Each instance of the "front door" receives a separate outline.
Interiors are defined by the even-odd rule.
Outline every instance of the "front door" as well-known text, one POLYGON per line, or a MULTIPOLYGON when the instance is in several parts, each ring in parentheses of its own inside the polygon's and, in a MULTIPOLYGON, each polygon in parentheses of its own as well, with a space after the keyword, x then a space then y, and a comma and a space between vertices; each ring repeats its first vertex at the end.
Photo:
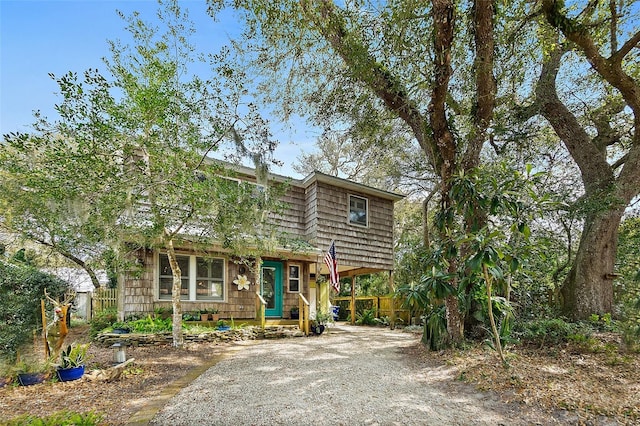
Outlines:
POLYGON ((282 278, 283 272, 283 266, 281 262, 264 261, 261 268, 261 294, 267 304, 266 305, 265 316, 282 318, 283 290, 282 278))

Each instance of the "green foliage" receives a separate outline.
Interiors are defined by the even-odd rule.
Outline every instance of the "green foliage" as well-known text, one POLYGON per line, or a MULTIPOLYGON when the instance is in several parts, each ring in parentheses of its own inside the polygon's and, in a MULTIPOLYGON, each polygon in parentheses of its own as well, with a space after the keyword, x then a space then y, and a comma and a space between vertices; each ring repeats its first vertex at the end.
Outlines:
POLYGON ((81 413, 66 410, 54 413, 45 417, 40 417, 28 414, 17 417, 4 423, 7 426, 97 426, 103 424, 104 415, 90 411, 89 412, 81 413))
POLYGON ((601 316, 596 314, 591 314, 588 320, 591 326, 595 329, 601 331, 615 331, 615 325, 613 321, 610 312, 601 316))
POLYGON ((446 311, 444 305, 441 305, 431 310, 425 317, 424 328, 422 339, 423 344, 427 345, 432 351, 444 349, 448 343, 448 338, 446 324, 446 311))
MULTIPOLYGON (((618 246, 616 269, 621 274, 621 278, 614 280, 614 292, 615 302, 622 314, 622 321, 626 323, 623 328, 629 339, 633 338, 635 329, 640 333, 640 220, 640 216, 632 216, 625 219, 622 223, 619 229, 618 246)), ((640 334, 637 336, 640 340, 640 334)))
POLYGON ((355 323, 358 325, 372 325, 376 324, 376 312, 375 308, 371 308, 373 309, 368 309, 361 312, 356 313, 356 319, 355 323))
MULTIPOLYGON (((277 143, 256 105, 248 101, 243 73, 228 59, 228 49, 208 57, 196 54, 192 44, 193 25, 176 1, 163 2, 157 15, 162 25, 150 25, 137 12, 122 19, 133 41, 131 46, 116 42, 109 43, 112 58, 105 60, 107 73, 103 75, 96 70, 52 76, 58 85, 62 100, 55 106, 60 118, 52 121, 40 116, 32 134, 8 134, 0 150, 0 169, 3 179, 0 195, 0 212, 10 208, 11 229, 28 236, 45 228, 55 239, 55 244, 39 233, 35 236, 70 258, 97 258, 109 248, 106 258, 110 271, 130 252, 122 249, 122 240, 140 247, 165 248, 171 257, 174 240, 181 232, 194 231, 193 243, 219 241, 233 254, 258 253, 275 244, 277 227, 264 226, 271 212, 281 207, 278 198, 284 186, 267 181, 268 166, 280 163, 272 156, 277 143), (249 158, 256 168, 258 182, 266 189, 257 196, 256 185, 227 179, 237 174, 229 164, 212 160, 212 153, 224 150, 225 160, 239 164, 249 158), (194 74, 194 66, 199 68, 199 75, 194 74), (208 78, 201 77, 207 70, 210 74, 208 78)), ((176 326, 174 344, 181 346, 180 328, 176 326)))
POLYGON ((190 312, 184 312, 182 315, 182 320, 185 321, 200 321, 200 312, 198 311, 194 311, 190 312))
MULTIPOLYGON (((374 318, 375 324, 383 326, 390 326, 391 322, 391 317, 389 316, 383 316, 379 318, 374 318)), ((401 325, 404 321, 400 318, 396 318, 395 320, 395 324, 397 325, 401 325)))
POLYGON ((33 356, 30 356, 26 358, 21 358, 17 361, 12 369, 17 373, 47 373, 51 372, 52 368, 52 364, 51 360, 44 360, 40 359, 33 356))
POLYGON ((90 327, 90 336, 93 338, 106 328, 110 327, 117 322, 117 308, 110 308, 96 313, 90 321, 89 323, 90 327))
POLYGON ((33 332, 42 328, 41 311, 41 299, 44 299, 44 288, 54 298, 64 295, 68 288, 68 284, 50 275, 41 272, 32 267, 20 264, 16 265, 0 260, 0 321, 2 325, 0 329, 0 352, 2 356, 10 360, 15 359, 16 353, 19 347, 33 339, 33 332))
MULTIPOLYGON (((166 318, 164 319, 155 317, 155 318, 149 315, 145 318, 140 319, 133 321, 129 321, 125 323, 125 326, 130 329, 134 333, 158 333, 167 332, 172 330, 172 318, 166 318)), ((198 314, 197 318, 198 322, 200 320, 200 316, 198 314)))
POLYGON ((316 313, 314 322, 317 324, 321 325, 325 325, 333 321, 333 317, 332 313, 324 311, 325 310, 317 310, 316 313))
POLYGON ((371 274, 357 277, 358 295, 363 296, 381 296, 389 294, 389 277, 387 273, 380 273, 378 274, 371 274))
MULTIPOLYGON (((158 307, 154 309, 154 316, 156 317, 163 318, 167 318, 171 316, 172 312, 172 308, 164 307, 158 307)), ((212 313, 216 313, 218 312, 214 312, 212 313)))
POLYGON ((64 369, 67 368, 79 367, 85 364, 87 356, 87 352, 89 348, 90 344, 79 344, 74 342, 73 344, 67 346, 67 348, 62 350, 60 354, 60 360, 59 367, 64 369))
MULTIPOLYGON (((170 332, 172 329, 172 317, 163 317, 149 314, 142 318, 130 318, 123 322, 113 321, 98 331, 110 331, 117 328, 122 329, 126 329, 134 333, 159 333, 170 332)), ((183 316, 187 315, 188 318, 195 317, 196 313, 188 313, 190 314, 185 313, 183 316)), ((197 319, 199 321, 201 316, 197 313, 197 319)))
POLYGON ((594 330, 582 323, 574 323, 568 322, 560 318, 552 318, 550 319, 542 319, 524 322, 516 322, 513 331, 514 337, 518 338, 523 344, 532 344, 538 346, 554 346, 571 341, 577 341, 589 338, 594 330))

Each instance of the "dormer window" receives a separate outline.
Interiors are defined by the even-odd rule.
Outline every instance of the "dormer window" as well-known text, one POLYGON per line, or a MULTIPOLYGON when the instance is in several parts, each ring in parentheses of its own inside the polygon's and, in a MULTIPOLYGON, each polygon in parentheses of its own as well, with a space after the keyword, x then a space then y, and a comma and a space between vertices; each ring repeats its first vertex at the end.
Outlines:
POLYGON ((368 226, 368 199, 352 195, 349 195, 349 210, 348 223, 361 226, 368 226))

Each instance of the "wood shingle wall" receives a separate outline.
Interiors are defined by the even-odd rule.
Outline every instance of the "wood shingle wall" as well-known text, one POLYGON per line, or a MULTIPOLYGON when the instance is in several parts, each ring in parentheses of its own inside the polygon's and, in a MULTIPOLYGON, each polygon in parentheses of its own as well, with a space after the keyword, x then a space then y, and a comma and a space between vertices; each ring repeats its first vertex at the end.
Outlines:
POLYGON ((318 181, 316 189, 316 231, 312 238, 311 243, 323 249, 328 248, 332 240, 335 241, 337 256, 341 265, 368 268, 376 268, 389 270, 393 269, 393 201, 360 192, 351 191, 324 183, 318 181), (349 201, 349 194, 368 199, 368 227, 348 223, 349 201))

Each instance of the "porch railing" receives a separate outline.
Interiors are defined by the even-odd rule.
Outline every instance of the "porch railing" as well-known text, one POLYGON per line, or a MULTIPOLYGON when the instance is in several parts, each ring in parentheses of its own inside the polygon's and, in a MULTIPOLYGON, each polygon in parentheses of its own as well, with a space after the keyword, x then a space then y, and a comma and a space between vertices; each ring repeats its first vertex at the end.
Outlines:
MULTIPOLYGON (((409 324, 410 318, 410 312, 402 307, 402 300, 389 296, 357 296, 355 299, 355 312, 361 312, 368 309, 374 309, 376 318, 386 317, 390 317, 390 320, 401 319, 405 324, 409 324)), ((332 305, 340 306, 340 320, 344 320, 351 315, 351 297, 338 297, 332 298, 332 305)))
POLYGON ((266 313, 265 315, 266 307, 267 303, 259 292, 256 292, 257 297, 256 300, 256 316, 260 322, 261 328, 263 329, 265 328, 266 320, 266 313))
POLYGON ((306 298, 301 294, 299 294, 299 328, 305 335, 309 335, 310 327, 309 321, 310 309, 310 305, 306 298))

